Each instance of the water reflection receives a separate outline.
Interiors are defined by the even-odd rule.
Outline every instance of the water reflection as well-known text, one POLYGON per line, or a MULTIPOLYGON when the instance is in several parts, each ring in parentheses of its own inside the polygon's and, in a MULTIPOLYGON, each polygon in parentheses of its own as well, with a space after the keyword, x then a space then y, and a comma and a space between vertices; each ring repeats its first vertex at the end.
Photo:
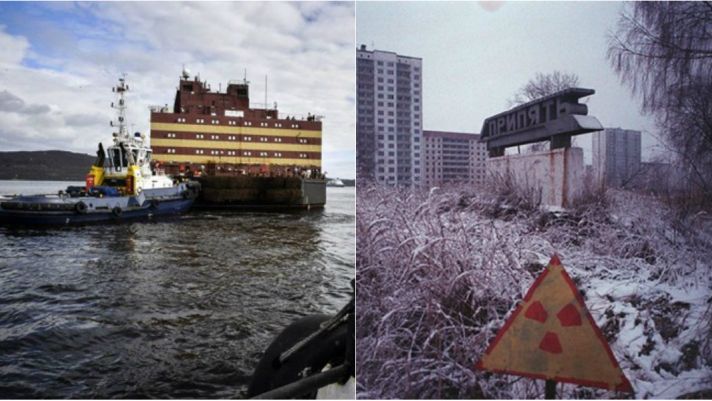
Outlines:
POLYGON ((244 387, 263 350, 275 334, 296 317, 317 312, 337 312, 349 298, 354 259, 353 189, 329 196, 329 206, 323 212, 271 214, 258 213, 194 212, 178 218, 153 222, 52 229, 0 229, 0 353, 0 394, 11 397, 64 398, 162 397, 231 398, 243 396, 244 387))

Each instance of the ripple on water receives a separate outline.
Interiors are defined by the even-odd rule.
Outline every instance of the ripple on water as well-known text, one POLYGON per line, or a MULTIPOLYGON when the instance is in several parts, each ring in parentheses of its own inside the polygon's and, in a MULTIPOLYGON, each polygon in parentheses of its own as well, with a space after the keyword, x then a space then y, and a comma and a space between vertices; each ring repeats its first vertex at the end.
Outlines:
POLYGON ((329 191, 327 208, 323 212, 279 214, 249 213, 191 213, 183 217, 158 222, 56 229, 0 229, 0 342, 0 393, 5 398, 242 398, 251 373, 265 347, 280 330, 294 319, 311 313, 335 313, 349 300, 355 258, 353 189, 329 191))

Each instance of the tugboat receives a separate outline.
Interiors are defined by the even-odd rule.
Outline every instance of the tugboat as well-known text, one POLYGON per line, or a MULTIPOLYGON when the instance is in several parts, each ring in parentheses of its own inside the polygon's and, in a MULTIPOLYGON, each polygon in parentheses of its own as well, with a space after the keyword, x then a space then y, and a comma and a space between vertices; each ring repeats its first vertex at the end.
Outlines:
POLYGON ((12 196, 1 199, 0 206, 0 224, 39 225, 64 225, 111 221, 119 221, 182 213, 188 210, 199 192, 199 184, 195 182, 183 182, 177 183, 160 171, 151 171, 151 149, 146 142, 146 137, 138 132, 131 136, 128 132, 125 117, 126 106, 125 93, 130 89, 122 76, 117 86, 112 89, 118 95, 118 103, 111 106, 117 109, 118 119, 117 124, 111 123, 112 126, 118 125, 118 132, 113 133, 113 145, 105 152, 100 142, 96 160, 86 177, 86 185, 82 187, 71 186, 55 195, 12 196))

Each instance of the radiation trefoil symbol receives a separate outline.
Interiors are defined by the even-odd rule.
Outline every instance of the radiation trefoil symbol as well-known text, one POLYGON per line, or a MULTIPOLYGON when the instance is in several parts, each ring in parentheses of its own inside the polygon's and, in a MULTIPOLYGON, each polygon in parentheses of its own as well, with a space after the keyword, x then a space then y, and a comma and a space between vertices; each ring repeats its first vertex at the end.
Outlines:
POLYGON ((589 313, 579 292, 559 261, 558 257, 554 255, 545 270, 536 280, 523 300, 505 324, 478 363, 475 368, 500 373, 511 374, 620 391, 632 392, 632 387, 620 368, 609 346, 589 313))
MULTIPOLYGON (((568 304, 561 309, 556 315, 562 327, 578 326, 582 325, 581 316, 575 306, 568 304)), ((562 353, 562 348, 558 336, 555 332, 546 332, 539 345, 541 350, 555 354, 562 353)), ((545 324, 549 315, 540 301, 535 301, 528 307, 524 316, 529 319, 545 324)))

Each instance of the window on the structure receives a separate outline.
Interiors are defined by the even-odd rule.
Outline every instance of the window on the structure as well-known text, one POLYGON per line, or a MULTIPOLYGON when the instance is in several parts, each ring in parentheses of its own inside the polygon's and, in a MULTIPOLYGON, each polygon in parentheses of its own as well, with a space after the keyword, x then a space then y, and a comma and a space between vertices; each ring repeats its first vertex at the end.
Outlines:
POLYGON ((120 167, 121 166, 120 161, 120 154, 118 149, 113 149, 110 151, 109 160, 111 165, 116 167, 120 167))

